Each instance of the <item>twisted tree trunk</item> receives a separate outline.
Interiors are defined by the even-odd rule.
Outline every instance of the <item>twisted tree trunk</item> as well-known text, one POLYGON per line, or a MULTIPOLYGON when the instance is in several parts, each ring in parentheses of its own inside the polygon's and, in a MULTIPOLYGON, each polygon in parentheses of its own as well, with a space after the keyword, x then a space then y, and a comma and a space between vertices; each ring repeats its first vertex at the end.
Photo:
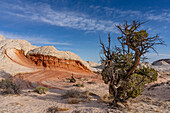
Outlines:
POLYGON ((129 78, 132 73, 134 73, 134 72, 139 64, 140 63, 141 55, 137 53, 136 57, 135 55, 135 60, 133 66, 128 70, 128 74, 127 72, 126 78, 129 78))

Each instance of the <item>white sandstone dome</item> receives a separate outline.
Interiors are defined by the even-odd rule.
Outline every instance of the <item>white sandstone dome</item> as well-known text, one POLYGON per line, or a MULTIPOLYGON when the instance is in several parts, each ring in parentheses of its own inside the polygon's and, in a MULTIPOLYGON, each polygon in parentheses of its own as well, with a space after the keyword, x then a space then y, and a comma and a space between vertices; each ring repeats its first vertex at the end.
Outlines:
MULTIPOLYGON (((20 50, 24 51, 24 55, 25 54, 29 51, 37 47, 31 45, 28 41, 22 40, 9 39, 5 39, 1 34, 0 36, 0 63, 1 61, 0 66, 0 71, 2 71, 8 73, 12 75, 14 75, 18 73, 26 72, 30 72, 34 70, 33 69, 26 67, 23 66, 18 64, 11 60, 12 58, 16 57, 16 51, 14 50, 20 50), (11 58, 8 57, 11 56, 11 58)), ((19 59, 18 56, 17 58, 19 59)))

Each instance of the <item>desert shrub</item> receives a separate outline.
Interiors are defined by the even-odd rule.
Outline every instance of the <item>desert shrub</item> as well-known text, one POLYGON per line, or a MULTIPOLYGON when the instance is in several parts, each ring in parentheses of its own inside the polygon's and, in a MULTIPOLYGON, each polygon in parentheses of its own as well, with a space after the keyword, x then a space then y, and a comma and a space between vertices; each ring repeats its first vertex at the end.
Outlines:
POLYGON ((69 90, 63 95, 64 99, 65 97, 68 98, 88 98, 88 96, 87 91, 83 92, 79 91, 80 90, 76 90, 72 89, 74 90, 69 90))
POLYGON ((141 68, 143 69, 138 69, 132 74, 128 80, 129 81, 124 81, 122 80, 120 85, 118 89, 119 97, 122 100, 127 100, 129 98, 135 98, 140 95, 141 95, 145 88, 145 86, 144 88, 145 84, 150 83, 157 80, 157 75, 158 77, 157 71, 156 71, 152 68, 146 67, 141 68))
POLYGON ((61 108, 57 106, 52 106, 54 107, 50 107, 47 109, 47 113, 56 113, 62 111, 67 111, 71 109, 69 108, 61 108))
POLYGON ((100 39, 100 43, 102 48, 102 53, 101 60, 104 67, 103 68, 102 73, 101 71, 102 78, 106 84, 109 84, 109 93, 113 96, 114 100, 113 99, 113 104, 116 105, 118 101, 121 102, 126 102, 126 100, 130 98, 134 98, 141 94, 144 90, 144 84, 152 82, 156 80, 158 75, 157 72, 153 69, 148 67, 148 68, 144 67, 141 69, 137 68, 141 60, 146 58, 147 57, 143 56, 151 50, 155 51, 156 53, 155 46, 158 45, 163 45, 164 43, 159 37, 158 35, 151 37, 150 37, 148 32, 147 31, 142 29, 140 31, 139 27, 143 24, 143 22, 135 21, 134 20, 132 24, 128 24, 126 20, 125 24, 121 25, 116 25, 116 27, 120 30, 121 34, 121 36, 117 37, 117 39, 120 43, 120 45, 114 47, 116 48, 112 49, 111 44, 111 38, 109 33, 108 38, 108 45, 105 45, 100 39))
POLYGON ((73 73, 70 80, 71 83, 75 83, 76 81, 77 80, 73 77, 73 73))
POLYGON ((0 81, 0 88, 5 90, 2 92, 5 94, 20 94, 22 89, 21 88, 20 84, 16 82, 11 80, 12 79, 4 79, 0 81))
POLYGON ((49 89, 45 87, 39 86, 41 87, 38 87, 33 91, 39 94, 46 94, 46 93, 49 89))
POLYGON ((61 97, 65 99, 67 98, 68 99, 68 103, 71 104, 78 104, 80 102, 87 102, 88 101, 90 96, 93 95, 94 95, 94 94, 88 91, 81 91, 73 89, 71 90, 69 90, 61 97))

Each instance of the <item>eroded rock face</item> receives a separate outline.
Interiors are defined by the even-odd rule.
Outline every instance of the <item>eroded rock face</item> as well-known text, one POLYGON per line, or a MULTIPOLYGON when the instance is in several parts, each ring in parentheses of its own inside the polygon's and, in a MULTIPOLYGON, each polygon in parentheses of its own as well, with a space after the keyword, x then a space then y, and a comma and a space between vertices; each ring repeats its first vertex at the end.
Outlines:
POLYGON ((88 68, 83 65, 80 61, 64 59, 58 58, 53 56, 49 56, 38 54, 32 54, 25 56, 34 63, 32 64, 36 64, 38 66, 48 68, 46 67, 53 69, 58 68, 62 68, 73 71, 78 71, 91 72, 88 68))

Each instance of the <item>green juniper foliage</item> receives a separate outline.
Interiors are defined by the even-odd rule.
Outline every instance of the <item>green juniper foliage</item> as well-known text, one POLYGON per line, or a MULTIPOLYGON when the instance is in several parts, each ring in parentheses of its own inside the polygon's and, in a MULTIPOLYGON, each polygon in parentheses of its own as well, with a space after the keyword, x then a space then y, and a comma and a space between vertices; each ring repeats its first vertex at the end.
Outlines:
POLYGON ((103 55, 101 58, 104 67, 101 74, 103 79, 106 84, 109 84, 109 92, 114 98, 113 104, 117 104, 118 101, 125 101, 129 98, 134 98, 141 94, 144 90, 144 84, 152 82, 156 80, 158 75, 156 71, 153 69, 148 67, 148 68, 144 67, 141 69, 136 69, 139 64, 142 57, 143 56, 151 49, 156 52, 155 48, 155 45, 162 45, 164 44, 162 40, 160 39, 158 35, 151 37, 149 37, 149 35, 146 30, 138 30, 139 28, 143 23, 138 22, 134 20, 132 24, 127 24, 127 22, 126 21, 124 25, 119 25, 115 26, 122 32, 121 36, 117 38, 120 43, 121 47, 117 47, 116 45, 114 49, 111 49, 111 42, 110 33, 108 36, 108 46, 104 46, 106 45, 100 40, 101 48, 102 46, 103 55))

